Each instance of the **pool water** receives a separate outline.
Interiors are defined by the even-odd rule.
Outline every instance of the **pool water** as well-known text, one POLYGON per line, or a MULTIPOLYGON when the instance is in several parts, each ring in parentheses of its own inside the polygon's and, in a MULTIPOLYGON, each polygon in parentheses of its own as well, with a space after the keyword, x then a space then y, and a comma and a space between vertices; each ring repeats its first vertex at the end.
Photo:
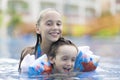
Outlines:
POLYGON ((19 60, 7 58, 4 58, 0 59, 0 80, 19 80, 17 79, 22 80, 120 80, 120 59, 118 58, 119 59, 115 58, 101 58, 98 68, 97 67, 96 71, 88 72, 78 72, 80 73, 76 72, 75 74, 75 71, 73 75, 73 73, 69 74, 61 74, 47 75, 43 75, 31 77, 28 77, 27 74, 23 74, 21 75, 19 74, 17 68, 18 70, 18 66, 19 60))
POLYGON ((120 45, 120 38, 116 39, 115 38, 113 39, 107 38, 109 39, 91 38, 80 38, 66 37, 68 38, 74 42, 77 46, 82 46, 86 45, 90 46, 90 48, 94 53, 95 54, 101 56, 99 64, 96 70, 96 71, 91 72, 87 72, 81 73, 83 72, 76 72, 69 74, 63 74, 45 75, 35 76, 30 78, 25 74, 20 75, 18 72, 18 65, 21 52, 25 47, 30 46, 35 44, 35 37, 29 37, 25 38, 19 38, 21 39, 16 38, 12 38, 8 40, 8 38, 6 42, 5 41, 5 40, 0 39, 1 44, 3 44, 7 42, 7 51, 1 49, 5 49, 0 47, 0 80, 120 80, 120 57, 119 59, 120 53, 120 49, 119 51, 120 45), (8 52, 10 53, 7 53, 8 52))

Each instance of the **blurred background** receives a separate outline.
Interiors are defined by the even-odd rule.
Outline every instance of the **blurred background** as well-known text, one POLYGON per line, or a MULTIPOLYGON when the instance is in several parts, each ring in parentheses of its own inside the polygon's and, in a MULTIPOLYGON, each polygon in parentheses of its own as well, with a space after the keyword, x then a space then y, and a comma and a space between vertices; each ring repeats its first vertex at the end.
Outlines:
POLYGON ((21 52, 25 47, 30 46, 34 46, 36 41, 36 36, 35 32, 36 22, 38 18, 40 11, 46 8, 56 8, 62 15, 63 13, 63 34, 66 38, 70 39, 78 46, 90 46, 90 48, 95 54, 106 57, 120 57, 117 55, 120 55, 120 49, 119 51, 120 45, 120 0, 0 0, 0 58, 12 58, 19 59, 21 52))

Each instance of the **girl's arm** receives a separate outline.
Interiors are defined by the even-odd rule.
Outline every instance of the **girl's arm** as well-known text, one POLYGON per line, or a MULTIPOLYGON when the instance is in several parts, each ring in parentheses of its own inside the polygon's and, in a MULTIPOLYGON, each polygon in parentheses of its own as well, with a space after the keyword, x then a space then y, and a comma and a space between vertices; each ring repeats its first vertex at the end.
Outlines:
MULTIPOLYGON (((33 55, 34 49, 34 47, 28 47, 24 49, 21 53, 19 64, 18 72, 19 70, 20 74, 22 70, 21 65, 23 62, 25 64, 26 58, 25 57, 27 56, 28 59, 28 56, 26 55, 30 54, 28 55, 33 55), (25 58, 25 59, 24 59, 24 58, 25 58)), ((27 62, 26 61, 26 63, 27 63, 27 62)), ((22 66, 23 66, 23 65, 22 64, 22 66)))
POLYGON ((19 66, 19 71, 22 73, 26 73, 29 75, 27 76, 32 76, 46 73, 50 73, 52 68, 51 69, 51 65, 50 62, 49 62, 46 54, 45 54, 40 57, 36 59, 35 58, 35 57, 32 53, 34 52, 32 48, 27 48, 23 50, 21 56, 19 66))

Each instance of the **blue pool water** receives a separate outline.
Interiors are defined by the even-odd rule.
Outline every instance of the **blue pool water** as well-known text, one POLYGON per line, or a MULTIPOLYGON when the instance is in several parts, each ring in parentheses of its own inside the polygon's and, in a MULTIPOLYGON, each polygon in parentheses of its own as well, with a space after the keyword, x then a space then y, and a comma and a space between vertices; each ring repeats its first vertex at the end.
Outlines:
MULTIPOLYGON (((77 46, 82 46, 86 45, 90 46, 90 48, 94 53, 95 54, 101 56, 99 64, 96 70, 97 71, 92 72, 88 72, 80 73, 82 72, 76 73, 72 73, 68 75, 69 74, 62 74, 46 75, 42 75, 29 78, 26 74, 22 74, 22 75, 19 74, 17 69, 18 69, 19 58, 21 53, 21 51, 24 47, 34 45, 35 43, 35 39, 30 37, 26 38, 19 39, 15 38, 9 39, 9 41, 7 43, 7 52, 10 52, 8 53, 3 53, 0 49, 0 80, 54 80, 52 79, 57 80, 120 80, 120 60, 119 55, 120 57, 120 52, 119 47, 120 49, 120 43, 119 39, 101 39, 95 38, 97 39, 89 38, 80 38, 66 37, 72 40, 77 46)), ((1 44, 5 42, 1 38, 1 44)))
POLYGON ((117 59, 111 58, 100 58, 102 59, 99 64, 98 69, 97 67, 96 71, 92 72, 76 73, 75 75, 75 72, 73 76, 72 74, 70 75, 71 74, 67 75, 59 74, 49 76, 47 75, 42 75, 29 78, 26 74, 24 74, 20 75, 17 70, 18 66, 18 63, 19 61, 15 59, 3 58, 1 59, 0 60, 0 80, 42 80, 40 79, 45 80, 43 79, 48 80, 52 80, 52 78, 58 79, 62 79, 63 78, 64 80, 68 80, 66 79, 71 80, 120 80, 120 59, 118 58, 119 59, 115 58, 117 59))

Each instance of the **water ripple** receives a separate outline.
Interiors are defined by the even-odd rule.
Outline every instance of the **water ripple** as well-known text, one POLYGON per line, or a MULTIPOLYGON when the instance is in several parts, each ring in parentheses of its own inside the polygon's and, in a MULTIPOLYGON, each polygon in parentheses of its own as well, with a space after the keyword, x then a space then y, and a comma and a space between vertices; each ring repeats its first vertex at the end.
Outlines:
MULTIPOLYGON (((76 75, 72 76, 65 77, 65 75, 64 74, 60 74, 56 76, 57 75, 52 75, 52 77, 48 77, 48 79, 46 80, 52 80, 53 77, 56 80, 57 80, 61 78, 64 78, 65 80, 69 79, 67 80, 90 80, 88 79, 97 80, 120 80, 120 76, 119 78, 120 72, 120 64, 119 66, 120 61, 119 59, 105 58, 103 58, 100 62, 98 68, 97 67, 96 71, 92 72, 76 73, 76 75)), ((5 58, 1 59, 0 60, 0 80, 19 80, 17 79, 24 80, 38 80, 35 78, 29 78, 27 77, 29 76, 25 75, 20 76, 18 72, 18 63, 19 61, 15 59, 5 58)), ((39 80, 43 78, 45 78, 45 76, 41 75, 37 77, 39 78, 39 80)))

